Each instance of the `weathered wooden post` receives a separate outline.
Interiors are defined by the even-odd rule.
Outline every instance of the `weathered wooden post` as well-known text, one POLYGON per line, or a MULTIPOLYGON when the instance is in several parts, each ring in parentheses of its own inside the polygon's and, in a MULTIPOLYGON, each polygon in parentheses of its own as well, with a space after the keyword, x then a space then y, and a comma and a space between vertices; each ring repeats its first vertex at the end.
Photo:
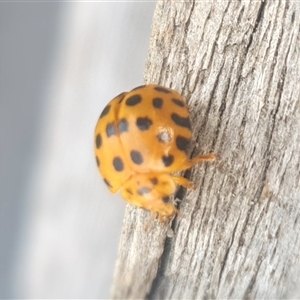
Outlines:
POLYGON ((187 299, 232 298, 246 299, 271 298, 300 298, 300 31, 300 1, 174 1, 166 0, 157 2, 145 75, 145 83, 157 83, 177 90, 185 96, 190 108, 194 130, 194 141, 192 154, 213 152, 219 154, 215 163, 198 165, 184 175, 197 184, 194 191, 179 190, 176 197, 182 200, 179 204, 180 213, 172 223, 174 237, 167 237, 168 226, 155 221, 146 232, 145 228, 151 217, 150 213, 130 206, 127 207, 112 290, 112 298, 187 299))

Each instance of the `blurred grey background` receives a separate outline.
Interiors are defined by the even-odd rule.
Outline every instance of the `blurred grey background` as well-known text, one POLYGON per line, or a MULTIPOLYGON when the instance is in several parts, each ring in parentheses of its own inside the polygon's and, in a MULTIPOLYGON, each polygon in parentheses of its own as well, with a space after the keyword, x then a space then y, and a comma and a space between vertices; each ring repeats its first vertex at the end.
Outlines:
POLYGON ((150 35, 155 2, 100 2, 96 3, 46 2, 0 2, 0 194, 0 298, 108 298, 125 206, 120 195, 110 195, 99 175, 95 164, 93 152, 93 132, 98 117, 106 103, 116 95, 143 83, 143 75, 150 35))

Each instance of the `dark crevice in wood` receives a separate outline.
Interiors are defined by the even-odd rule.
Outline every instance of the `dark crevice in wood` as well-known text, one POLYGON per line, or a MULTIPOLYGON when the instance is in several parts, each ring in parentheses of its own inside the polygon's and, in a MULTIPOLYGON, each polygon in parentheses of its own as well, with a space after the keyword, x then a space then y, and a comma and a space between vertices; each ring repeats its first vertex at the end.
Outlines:
MULTIPOLYGON (((223 115, 226 109, 226 105, 228 93, 230 85, 230 78, 228 78, 228 82, 227 82, 225 91, 224 91, 221 104, 219 108, 219 116, 217 125, 215 131, 214 137, 212 143, 212 149, 215 149, 216 144, 219 139, 219 135, 223 122, 223 115)), ((230 74, 232 70, 234 65, 232 64, 231 68, 230 69, 230 74)), ((220 72, 221 74, 221 71, 220 72)))
MULTIPOLYGON (((222 63, 222 64, 215 80, 213 87, 209 96, 209 99, 204 116, 203 122, 201 127, 200 130, 201 133, 206 126, 207 126, 209 113, 211 109, 214 98, 214 95, 217 87, 219 83, 219 78, 221 74, 221 70, 223 69, 224 65, 224 59, 222 63)), ((200 134, 198 134, 196 138, 196 142, 198 143, 200 139, 200 134)), ((214 138, 215 140, 215 137, 214 138)))
POLYGON ((293 226, 295 228, 298 223, 300 217, 299 213, 295 219, 293 226))
POLYGON ((294 23, 295 19, 295 10, 292 14, 291 19, 291 23, 294 23))
MULTIPOLYGON (((193 1, 192 4, 189 14, 189 15, 185 24, 184 28, 184 32, 188 32, 188 29, 190 25, 191 17, 193 13, 195 4, 195 1, 193 1)), ((189 49, 186 42, 187 36, 186 34, 184 37, 183 44, 185 56, 188 57, 189 55, 189 49)), ((190 79, 191 77, 187 74, 184 79, 185 80, 183 84, 183 92, 185 91, 186 87, 190 86, 189 85, 190 79)), ((186 72, 186 73, 190 73, 189 72, 187 69, 186 72)), ((187 98, 187 103, 189 102, 187 98)))
POLYGON ((266 157, 265 158, 266 162, 263 170, 262 175, 261 183, 257 190, 253 199, 251 200, 254 202, 258 202, 261 197, 264 187, 266 183, 267 174, 271 160, 270 155, 270 150, 274 132, 276 123, 276 117, 279 110, 280 104, 280 96, 277 103, 275 110, 272 110, 273 114, 272 113, 272 118, 271 122, 272 122, 270 130, 270 135, 268 138, 267 145, 265 153, 266 153, 266 157))
POLYGON ((173 241, 172 238, 166 238, 163 253, 160 259, 160 263, 158 268, 157 273, 152 283, 151 289, 150 290, 148 294, 146 295, 145 299, 149 300, 154 299, 156 299, 156 295, 161 283, 163 280, 168 264, 172 246, 173 241))
POLYGON ((226 251, 222 264, 221 269, 219 274, 218 287, 219 289, 222 278, 224 269, 226 265, 229 253, 234 241, 237 227, 239 222, 240 216, 239 214, 239 216, 234 227, 231 237, 230 243, 226 251))
MULTIPOLYGON (((270 163, 271 160, 270 155, 271 144, 276 124, 276 120, 277 114, 279 110, 281 99, 282 93, 282 89, 278 91, 280 92, 276 106, 271 112, 271 118, 270 120, 271 124, 269 132, 270 134, 268 138, 267 147, 266 146, 265 157, 266 163, 263 171, 262 176, 261 184, 256 193, 253 200, 251 201, 259 200, 262 194, 266 181, 267 173, 270 163)), ((276 65, 275 61, 272 66, 273 70, 269 72, 270 76, 268 82, 268 87, 266 90, 265 99, 269 98, 271 88, 273 79, 272 75, 274 71, 276 65)), ((276 60, 277 62, 278 50, 281 43, 281 39, 283 34, 282 28, 279 36, 277 40, 276 48, 274 53, 273 62, 275 58, 276 60)), ((283 86, 285 78, 281 79, 283 80, 282 86, 283 86)))
MULTIPOLYGON (((184 199, 187 192, 186 188, 185 188, 181 186, 180 186, 176 192, 174 196, 174 199, 177 204, 177 199, 181 201, 178 201, 177 209, 178 208, 180 208, 180 205, 183 199, 184 199)), ((188 178, 190 177, 185 176, 185 173, 183 177, 188 178)))
MULTIPOLYGON (((197 72, 197 74, 196 78, 194 82, 193 88, 188 92, 191 94, 194 92, 198 85, 200 78, 200 76, 203 74, 201 73, 206 71, 207 70, 203 70, 203 62, 205 61, 206 57, 206 52, 202 59, 199 68, 199 72, 197 72), (201 71, 202 70, 204 71, 201 71)), ((202 33, 200 39, 199 37, 199 42, 200 46, 203 41, 203 37, 206 29, 207 23, 208 20, 210 19, 211 11, 210 11, 207 16, 204 22, 202 33)), ((194 70, 191 70, 188 75, 189 79, 191 76, 189 76, 190 74, 194 73, 194 70)), ((203 82, 200 83, 203 84, 203 82)))
POLYGON ((189 15, 185 24, 185 27, 184 32, 187 33, 189 28, 191 17, 191 16, 193 13, 195 4, 195 0, 193 1, 192 2, 192 6, 191 6, 189 15))
MULTIPOLYGON (((207 211, 206 206, 203 210, 203 212, 201 218, 201 224, 199 229, 196 234, 197 234, 197 240, 199 240, 199 235, 203 235, 203 233, 201 231, 204 226, 205 228, 205 224, 203 227, 202 225, 204 221, 204 216, 208 214, 207 211)), ((204 252, 203 255, 202 259, 200 263, 199 270, 202 270, 203 268, 203 264, 205 263, 205 259, 207 256, 209 246, 210 245, 206 244, 206 248, 201 250, 204 252)), ((191 261, 194 261, 194 257, 196 254, 196 249, 193 249, 192 255, 191 258, 192 258, 191 261)), ((195 244, 195 247, 197 247, 197 244, 195 244)))
POLYGON ((246 233, 246 227, 247 229, 249 219, 252 212, 254 208, 254 205, 251 205, 247 213, 247 215, 244 222, 243 223, 242 230, 241 228, 241 233, 238 243, 239 245, 244 243, 245 238, 244 236, 246 233))
MULTIPOLYGON (((241 75, 244 64, 246 60, 242 60, 244 61, 240 61, 239 65, 237 68, 236 74, 237 74, 236 78, 236 82, 234 83, 235 89, 234 87, 231 102, 228 106, 229 113, 231 116, 232 107, 235 105, 233 104, 240 101, 236 98, 236 96, 238 89, 237 87, 239 86, 241 79, 241 75)), ((244 133, 247 117, 248 108, 251 103, 248 101, 246 104, 245 110, 241 123, 240 127, 240 131, 241 135, 244 133)), ((223 132, 224 132, 223 136, 220 138, 218 148, 221 149, 224 144, 226 137, 226 133, 230 119, 229 117, 225 122, 224 128, 223 132)), ((240 138, 238 146, 237 144, 238 149, 240 149, 241 143, 244 141, 240 138)))
MULTIPOLYGON (((228 11, 230 5, 230 1, 228 1, 228 4, 225 9, 220 26, 218 28, 215 35, 215 39, 211 50, 209 56, 207 68, 207 70, 211 70, 212 69, 213 59, 214 55, 219 52, 215 49, 218 47, 217 44, 217 40, 220 35, 221 30, 222 32, 222 27, 223 21, 227 11, 228 11)), ((219 69, 222 69, 224 65, 224 61, 223 59, 223 63, 221 68, 219 69)), ((220 72, 219 71, 218 78, 220 74, 220 72)), ((209 19, 208 17, 207 19, 209 19)))
POLYGON ((203 41, 204 33, 206 32, 206 28, 208 21, 209 19, 210 21, 211 14, 211 10, 210 10, 204 22, 203 29, 201 36, 199 40, 199 44, 201 44, 203 41))
POLYGON ((243 17, 245 7, 243 5, 242 7, 237 18, 237 24, 241 24, 240 23, 242 19, 242 15, 243 17))
MULTIPOLYGON (((211 208, 209 212, 208 207, 210 208, 210 206, 204 206, 202 214, 200 219, 201 221, 200 226, 197 232, 196 233, 196 241, 199 241, 200 237, 203 236, 203 231, 208 229, 207 228, 207 224, 209 221, 208 217, 211 215, 211 208), (207 217, 205 220, 205 216, 207 217)), ((199 270, 205 269, 204 268, 204 264, 206 259, 209 255, 209 253, 210 243, 207 243, 205 249, 201 250, 204 251, 202 259, 200 263, 199 270)), ((195 255, 197 255, 197 247, 198 243, 195 243, 195 247, 192 252, 191 257, 191 261, 195 261, 195 255)), ((197 217, 196 213, 197 209, 194 209, 193 214, 191 219, 193 219, 197 217)), ((202 193, 202 189, 200 189, 197 199, 202 199, 202 196, 200 196, 202 193)), ((204 175, 203 178, 202 182, 200 186, 202 186, 205 179, 204 175)))
POLYGON ((262 259, 260 258, 257 263, 258 264, 254 274, 253 275, 250 280, 250 282, 246 289, 244 296, 243 295, 242 299, 254 299, 255 297, 254 295, 250 295, 250 294, 252 291, 256 281, 257 275, 259 271, 260 267, 262 263, 262 259))
MULTIPOLYGON (((199 218, 199 211, 198 205, 199 201, 197 201, 193 207, 190 213, 191 217, 190 219, 192 220, 198 218, 201 220, 203 220, 205 215, 206 215, 206 207, 204 207, 201 217, 199 218)), ((201 235, 201 230, 202 226, 200 226, 200 227, 196 234, 196 241, 198 241, 201 235)), ((191 261, 194 261, 194 255, 198 254, 195 248, 192 252, 192 256, 191 261)), ((198 194, 197 199, 202 199, 201 193, 202 195, 202 189, 200 188, 200 190, 198 194)), ((186 175, 185 177, 190 179, 190 176, 191 172, 189 169, 187 172, 186 170, 186 175)), ((203 186, 205 178, 203 175, 201 183, 199 183, 199 187, 203 186)), ((189 232, 190 228, 190 226, 194 223, 190 222, 189 223, 188 227, 189 226, 187 231, 189 232)), ((183 189, 185 193, 183 199, 186 197, 187 191, 186 189, 183 189)), ((185 251, 185 247, 182 247, 182 251, 181 256, 185 251)), ((177 220, 179 219, 175 219, 176 224, 177 222, 177 220)), ((196 246, 199 243, 195 243, 196 246)), ((174 231, 176 227, 175 225, 174 229, 174 231)), ((202 221, 201 225, 203 223, 202 221)))
MULTIPOLYGON (((222 19, 219 27, 216 34, 216 40, 218 39, 223 28, 223 24, 225 16, 227 16, 227 14, 229 7, 231 3, 231 1, 229 1, 228 0, 227 5, 222 15, 222 19)), ((213 49, 213 53, 215 53, 215 49, 213 49)), ((214 45, 216 45, 215 43, 214 45)))
POLYGON ((279 189, 283 184, 284 184, 286 175, 286 171, 290 168, 290 164, 292 157, 291 155, 289 158, 289 160, 286 164, 284 170, 280 179, 279 189))
POLYGON ((258 10, 257 17, 255 21, 254 27, 252 32, 249 38, 249 41, 247 46, 246 47, 246 51, 247 53, 251 45, 253 40, 253 36, 257 30, 259 25, 260 25, 260 22, 262 22, 265 8, 266 4, 267 3, 263 0, 262 1, 258 10))
MULTIPOLYGON (((197 248, 195 247, 193 252, 192 259, 190 260, 192 264, 191 273, 191 274, 195 274, 199 273, 199 269, 201 269, 201 263, 200 266, 196 263, 194 257, 196 256, 193 254, 197 254, 197 248)), ((196 280, 197 282, 194 287, 194 288, 191 299, 196 299, 196 295, 198 291, 197 286, 199 286, 201 282, 201 277, 198 277, 196 280)), ((199 236, 203 236, 201 233, 200 228, 196 233, 196 235, 195 240, 198 241, 194 244, 197 245, 200 238, 199 237, 199 236)))
MULTIPOLYGON (((277 241, 276 244, 273 250, 270 260, 270 262, 272 262, 276 253, 277 247, 277 241)), ((275 264, 277 265, 274 265, 274 268, 276 268, 276 266, 279 264, 275 264)))
POLYGON ((158 84, 162 84, 163 80, 162 79, 163 72, 161 72, 166 70, 167 62, 167 58, 165 57, 164 56, 163 60, 160 73, 159 72, 158 84))
POLYGON ((250 244, 248 245, 251 245, 254 240, 256 234, 262 220, 263 220, 264 210, 265 209, 262 209, 259 214, 258 218, 256 218, 256 221, 252 235, 249 240, 250 240, 250 244))
MULTIPOLYGON (((259 216, 257 220, 258 220, 257 222, 254 229, 254 231, 252 235, 248 240, 250 240, 250 243, 245 250, 246 250, 241 263, 240 266, 240 267, 244 267, 245 263, 248 253, 248 249, 252 249, 251 248, 252 241, 255 241, 255 236, 258 226, 259 223, 260 225, 260 222, 258 222, 262 220, 261 216, 262 216, 263 209, 262 209, 259 216)), ((242 232, 241 236, 239 240, 239 244, 240 243, 242 237, 244 240, 243 234, 247 234, 246 227, 247 226, 249 225, 248 222, 250 214, 249 212, 247 215, 246 222, 244 222, 243 228, 241 232, 242 232)), ((252 282, 252 283, 248 286, 256 284, 254 283, 256 282, 252 282)), ((255 278, 253 277, 252 276, 252 280, 255 279, 256 277, 255 275, 255 278)), ((253 206, 252 207, 253 209, 253 206)))
MULTIPOLYGON (((163 253, 160 259, 160 263, 158 268, 157 273, 152 283, 152 285, 149 293, 146 295, 146 299, 155 299, 157 292, 158 289, 167 269, 168 264, 171 251, 173 242, 174 242, 173 238, 166 238, 163 253)), ((186 188, 180 186, 174 196, 175 202, 177 198, 178 199, 181 200, 185 199, 185 197, 187 192, 186 188)), ((177 221, 177 217, 172 221, 171 225, 171 229, 174 231, 176 227, 177 221)), ((191 171, 187 170, 184 175, 185 178, 190 178, 191 171)), ((177 208, 180 208, 181 202, 182 201, 178 201, 177 206, 177 208)))
MULTIPOLYGON (((221 32, 221 36, 222 35, 222 31, 224 27, 223 26, 224 19, 227 14, 229 7, 231 3, 230 1, 227 2, 228 4, 225 9, 223 15, 221 23, 218 31, 217 32, 216 41, 219 37, 221 32)), ((230 31, 226 37, 226 40, 224 42, 225 48, 224 46, 223 51, 216 51, 223 54, 224 53, 224 49, 228 46, 226 46, 228 41, 230 38, 233 31, 231 29, 230 31)), ((218 48, 218 44, 217 42, 217 46, 218 48)), ((215 53, 215 48, 214 51, 215 53)))

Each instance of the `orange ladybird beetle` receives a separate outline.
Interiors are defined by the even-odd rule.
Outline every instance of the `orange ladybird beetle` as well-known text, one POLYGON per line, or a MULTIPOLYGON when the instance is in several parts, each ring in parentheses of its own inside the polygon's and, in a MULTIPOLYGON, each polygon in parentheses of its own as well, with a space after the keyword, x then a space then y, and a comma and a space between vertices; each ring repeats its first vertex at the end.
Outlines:
POLYGON ((171 173, 185 170, 202 161, 210 161, 215 159, 215 154, 201 155, 197 156, 190 160, 188 156, 188 150, 192 135, 191 126, 188 109, 182 96, 174 90, 157 85, 142 85, 128 92, 122 93, 109 102, 102 112, 96 125, 94 147, 97 165, 106 185, 113 194, 121 190, 122 197, 129 203, 150 211, 159 217, 162 221, 167 220, 177 213, 175 206, 170 202, 169 197, 175 193, 176 184, 189 188, 193 188, 193 183, 184 177, 177 177, 171 173))

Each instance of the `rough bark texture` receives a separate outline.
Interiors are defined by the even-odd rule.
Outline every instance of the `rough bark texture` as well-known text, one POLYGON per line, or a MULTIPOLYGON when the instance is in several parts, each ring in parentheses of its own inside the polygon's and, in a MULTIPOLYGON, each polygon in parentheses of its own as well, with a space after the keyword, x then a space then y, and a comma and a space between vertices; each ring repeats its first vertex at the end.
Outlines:
POLYGON ((145 75, 145 83, 157 83, 176 89, 186 97, 190 108, 195 138, 191 155, 213 152, 219 154, 216 163, 204 163, 185 173, 198 187, 193 191, 179 190, 175 197, 182 200, 179 204, 180 214, 172 223, 173 237, 167 237, 168 226, 155 222, 145 230, 151 214, 128 205, 125 217, 111 298, 188 299, 227 298, 300 298, 300 37, 300 3, 295 1, 189 1, 165 1, 157 2, 145 75))

